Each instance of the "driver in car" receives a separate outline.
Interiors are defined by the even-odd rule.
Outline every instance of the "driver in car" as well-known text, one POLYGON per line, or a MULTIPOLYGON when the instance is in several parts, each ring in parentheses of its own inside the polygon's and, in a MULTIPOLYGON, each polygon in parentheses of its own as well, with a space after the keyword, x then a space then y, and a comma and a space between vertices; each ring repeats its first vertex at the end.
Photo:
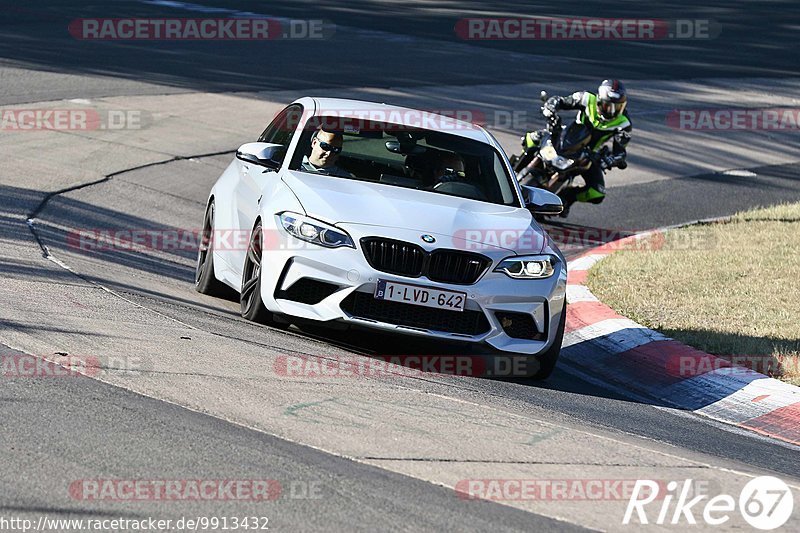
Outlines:
POLYGON ((456 153, 446 152, 440 156, 438 163, 433 172, 434 183, 433 190, 442 193, 449 194, 466 198, 485 200, 485 195, 481 188, 467 180, 465 172, 465 165, 461 156, 456 153))
POLYGON ((465 166, 462 158, 458 154, 449 152, 441 156, 435 169, 433 175, 435 185, 448 182, 457 181, 465 181, 465 166))
POLYGON ((342 134, 338 132, 330 132, 319 128, 314 133, 311 140, 311 151, 309 155, 304 156, 301 168, 305 171, 346 178, 353 178, 352 174, 336 165, 336 162, 342 149, 344 139, 342 134))

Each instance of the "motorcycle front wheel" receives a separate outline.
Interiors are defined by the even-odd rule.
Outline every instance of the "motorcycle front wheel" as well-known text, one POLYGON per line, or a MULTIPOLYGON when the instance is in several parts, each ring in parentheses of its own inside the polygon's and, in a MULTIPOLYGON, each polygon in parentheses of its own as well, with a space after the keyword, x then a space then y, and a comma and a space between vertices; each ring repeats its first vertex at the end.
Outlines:
POLYGON ((520 156, 511 156, 516 158, 512 163, 515 172, 519 173, 528 166, 533 159, 537 153, 537 149, 534 147, 527 150, 520 156))

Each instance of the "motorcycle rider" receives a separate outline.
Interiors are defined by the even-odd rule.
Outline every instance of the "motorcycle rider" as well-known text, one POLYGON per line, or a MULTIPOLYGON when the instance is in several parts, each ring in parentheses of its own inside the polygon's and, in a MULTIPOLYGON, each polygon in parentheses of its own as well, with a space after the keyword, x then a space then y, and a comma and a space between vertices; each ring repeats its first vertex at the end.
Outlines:
POLYGON ((626 147, 629 141, 632 128, 631 122, 626 112, 627 96, 624 85, 618 80, 603 80, 596 94, 586 91, 580 91, 564 97, 555 96, 548 99, 542 109, 545 117, 549 117, 561 110, 579 110, 578 119, 593 129, 592 137, 589 145, 595 157, 591 166, 581 173, 586 185, 580 187, 572 187, 562 190, 559 194, 564 205, 564 210, 560 216, 566 217, 572 204, 577 201, 598 204, 602 202, 605 196, 604 170, 616 166, 622 169, 626 168, 626 147), (613 146, 610 154, 601 148, 613 138, 613 146))

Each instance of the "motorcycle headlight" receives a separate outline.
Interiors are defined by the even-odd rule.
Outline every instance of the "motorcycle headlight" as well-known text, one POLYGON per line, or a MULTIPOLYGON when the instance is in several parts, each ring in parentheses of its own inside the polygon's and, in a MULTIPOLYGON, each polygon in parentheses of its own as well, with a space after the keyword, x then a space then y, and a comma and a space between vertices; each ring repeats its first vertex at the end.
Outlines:
POLYGON ((539 152, 541 156, 545 161, 549 162, 558 157, 559 157, 557 152, 555 148, 553 147, 552 143, 549 139, 541 148, 539 152))
POLYGON ((555 271, 555 265, 557 258, 550 255, 538 255, 534 256, 524 256, 512 257, 505 259, 495 268, 495 272, 502 272, 514 279, 543 279, 552 276, 555 271))
POLYGON ((574 160, 572 159, 565 158, 562 156, 556 156, 551 162, 554 166, 560 170, 565 170, 574 164, 574 160))
POLYGON ((329 248, 348 247, 355 248, 352 238, 344 231, 336 227, 315 219, 297 213, 289 212, 278 213, 281 225, 289 234, 301 240, 329 248))

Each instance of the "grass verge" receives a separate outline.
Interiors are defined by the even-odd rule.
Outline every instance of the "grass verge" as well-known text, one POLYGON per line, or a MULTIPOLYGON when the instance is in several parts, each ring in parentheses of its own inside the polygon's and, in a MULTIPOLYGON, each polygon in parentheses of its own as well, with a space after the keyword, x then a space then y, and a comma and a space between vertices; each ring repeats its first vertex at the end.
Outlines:
POLYGON ((740 213, 727 222, 692 226, 666 232, 639 246, 613 254, 594 267, 589 273, 588 286, 598 298, 621 314, 641 324, 703 351, 726 358, 800 386, 800 203, 782 205, 740 213))

